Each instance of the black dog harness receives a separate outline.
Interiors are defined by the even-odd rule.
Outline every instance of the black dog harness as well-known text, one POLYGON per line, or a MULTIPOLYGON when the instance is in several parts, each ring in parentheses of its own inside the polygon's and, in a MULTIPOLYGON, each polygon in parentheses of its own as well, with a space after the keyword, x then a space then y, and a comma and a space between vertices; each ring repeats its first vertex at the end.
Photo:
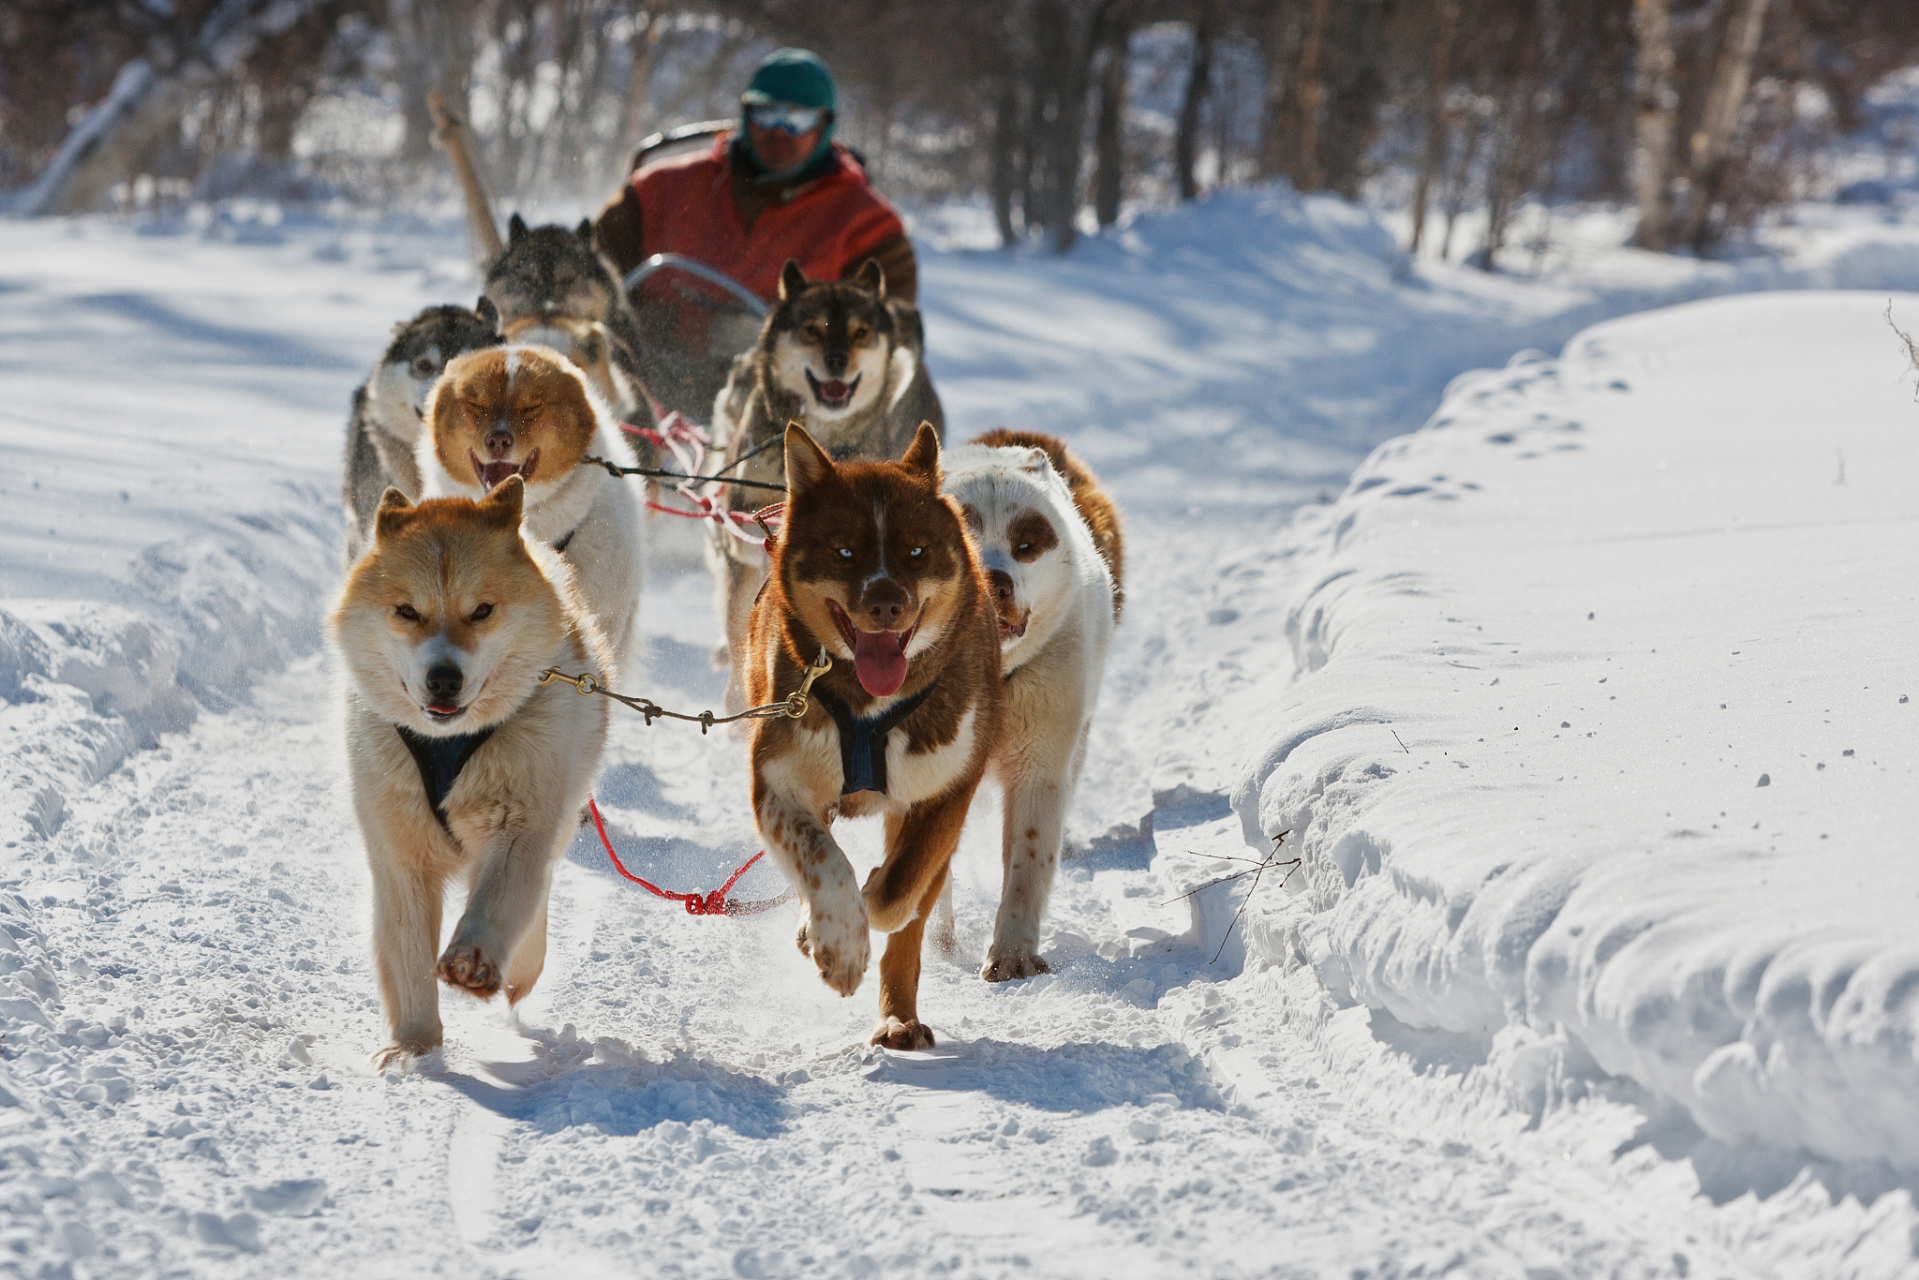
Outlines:
POLYGON ((396 724, 398 734, 416 763, 429 804, 444 830, 451 834, 444 801, 459 775, 472 756, 493 734, 497 726, 491 726, 472 734, 443 737, 428 737, 396 724))
POLYGON ((924 689, 895 705, 877 717, 856 718, 847 702, 823 687, 813 688, 812 695, 820 700, 832 716, 838 728, 843 780, 841 796, 868 789, 885 794, 887 790, 886 742, 888 733, 902 722, 926 700, 938 683, 937 678, 924 689))

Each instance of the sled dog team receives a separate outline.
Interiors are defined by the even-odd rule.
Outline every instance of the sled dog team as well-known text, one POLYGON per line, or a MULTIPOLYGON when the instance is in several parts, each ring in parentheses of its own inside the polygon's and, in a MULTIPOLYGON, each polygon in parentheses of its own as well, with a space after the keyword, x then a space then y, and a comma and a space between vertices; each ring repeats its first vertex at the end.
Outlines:
MULTIPOLYGON (((876 1045, 915 1050, 935 1043, 916 1005, 923 932, 944 900, 949 865, 977 784, 991 772, 1004 789, 1003 889, 982 977, 993 982, 1046 972, 1038 938, 1121 594, 1119 517, 1090 471, 1055 438, 1001 430, 943 451, 939 402, 925 370, 918 312, 887 294, 880 265, 871 261, 851 280, 812 283, 790 262, 756 347, 739 356, 715 404, 708 472, 785 487, 783 513, 763 549, 707 522, 732 709, 787 699, 823 653, 831 664, 810 687, 804 715, 750 721, 751 803, 759 833, 800 900, 798 946, 833 990, 852 995, 869 969, 871 929, 884 933, 876 1045), (885 856, 862 884, 832 834, 836 818, 884 817, 885 856)), ((550 872, 578 827, 608 731, 609 702, 539 678, 550 667, 625 691, 634 677, 645 530, 642 487, 587 459, 656 465, 620 424, 652 421, 635 357, 639 332, 611 267, 593 250, 589 228, 527 228, 517 217, 476 308, 433 307, 402 325, 353 402, 344 479, 349 572, 330 623, 346 674, 348 769, 373 878, 375 964, 391 1036, 382 1063, 427 1053, 443 1041, 436 983, 518 1002, 544 967, 550 872), (468 886, 464 910, 442 949, 442 887, 457 876, 468 886)), ((761 508, 777 493, 727 484, 717 500, 732 510, 761 508)))

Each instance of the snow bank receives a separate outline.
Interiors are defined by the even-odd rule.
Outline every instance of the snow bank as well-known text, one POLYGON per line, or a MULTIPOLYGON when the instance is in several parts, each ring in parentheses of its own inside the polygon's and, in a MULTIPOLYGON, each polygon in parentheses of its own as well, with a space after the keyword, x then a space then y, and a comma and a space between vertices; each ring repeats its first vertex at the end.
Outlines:
POLYGON ((236 246, 161 225, 146 237, 100 219, 15 224, 0 301, 9 395, 0 410, 0 444, 17 463, 0 482, 0 701, 9 783, 0 797, 0 841, 14 843, 57 830, 69 797, 164 732, 184 727, 200 707, 224 710, 246 695, 258 676, 319 645, 318 619, 339 568, 338 460, 351 390, 378 353, 392 323, 427 303, 467 297, 468 285, 410 238, 319 226, 274 244, 236 246))
MULTIPOLYGON (((1909 855, 1919 796, 1910 646, 1919 618, 1919 530, 1908 479, 1919 467, 1919 419, 1880 295, 1807 294, 1695 304, 1591 328, 1557 360, 1522 352, 1506 369, 1458 378, 1429 427, 1376 449, 1336 505, 1303 516, 1310 568, 1286 621, 1300 676, 1268 719, 1279 726, 1240 778, 1232 800, 1250 844, 1263 849, 1283 830, 1307 860, 1291 901, 1254 902, 1247 913, 1251 957, 1280 965, 1310 964, 1333 991, 1409 1023, 1477 1037, 1525 1107, 1582 1094, 1598 1068, 1681 1104, 1712 1137, 1919 1168, 1919 865, 1909 855)), ((1919 320, 1919 297, 1899 296, 1894 314, 1919 320)))

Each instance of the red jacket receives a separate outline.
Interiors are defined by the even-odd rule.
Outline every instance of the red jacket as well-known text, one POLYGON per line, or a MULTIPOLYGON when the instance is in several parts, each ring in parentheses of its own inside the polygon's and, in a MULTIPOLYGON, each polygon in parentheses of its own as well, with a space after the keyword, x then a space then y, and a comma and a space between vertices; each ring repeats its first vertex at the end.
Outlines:
POLYGON ((835 145, 838 168, 818 179, 788 188, 761 208, 749 229, 730 191, 732 176, 729 155, 732 134, 719 136, 710 152, 668 158, 643 167, 631 179, 631 190, 640 205, 644 253, 679 253, 720 269, 769 303, 776 302, 781 269, 788 259, 796 260, 810 279, 837 280, 848 274, 888 238, 905 236, 899 214, 869 185, 864 170, 846 149, 835 145))

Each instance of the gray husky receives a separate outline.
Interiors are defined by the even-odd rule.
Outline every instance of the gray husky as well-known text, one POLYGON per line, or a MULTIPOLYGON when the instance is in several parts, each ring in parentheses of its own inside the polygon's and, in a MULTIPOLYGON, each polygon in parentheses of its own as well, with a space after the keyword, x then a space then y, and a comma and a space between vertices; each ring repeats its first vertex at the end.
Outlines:
POLYGON ((503 329, 517 341, 544 343, 581 362, 577 349, 585 328, 597 328, 604 336, 607 357, 600 370, 581 365, 614 411, 624 420, 651 423, 639 360, 641 345, 639 323, 612 265, 597 251, 590 220, 573 228, 551 225, 529 228, 517 213, 509 219, 507 244, 486 272, 485 292, 500 314, 503 329))
POLYGON ((398 488, 410 500, 418 501, 423 488, 415 458, 427 395, 447 363, 464 352, 501 343, 499 318, 491 302, 483 296, 473 310, 453 305, 431 307, 395 326, 393 340, 366 380, 355 390, 347 433, 343 488, 346 527, 345 563, 354 564, 370 542, 381 497, 388 487, 398 488))
MULTIPOLYGON (((897 460, 905 453, 922 421, 943 434, 943 413, 923 360, 923 331, 914 306, 886 296, 884 271, 870 258, 850 280, 811 283, 792 260, 783 267, 778 305, 768 316, 755 347, 738 357, 714 405, 712 435, 718 470, 740 462, 728 475, 771 484, 784 484, 784 454, 779 444, 789 423, 799 423, 836 460, 897 460)), ((726 623, 729 703, 743 706, 746 633, 753 602, 767 571, 765 553, 709 523, 707 559, 716 576, 717 607, 726 623)), ((771 490, 728 486, 723 501, 730 510, 752 510, 778 498, 771 490)))

